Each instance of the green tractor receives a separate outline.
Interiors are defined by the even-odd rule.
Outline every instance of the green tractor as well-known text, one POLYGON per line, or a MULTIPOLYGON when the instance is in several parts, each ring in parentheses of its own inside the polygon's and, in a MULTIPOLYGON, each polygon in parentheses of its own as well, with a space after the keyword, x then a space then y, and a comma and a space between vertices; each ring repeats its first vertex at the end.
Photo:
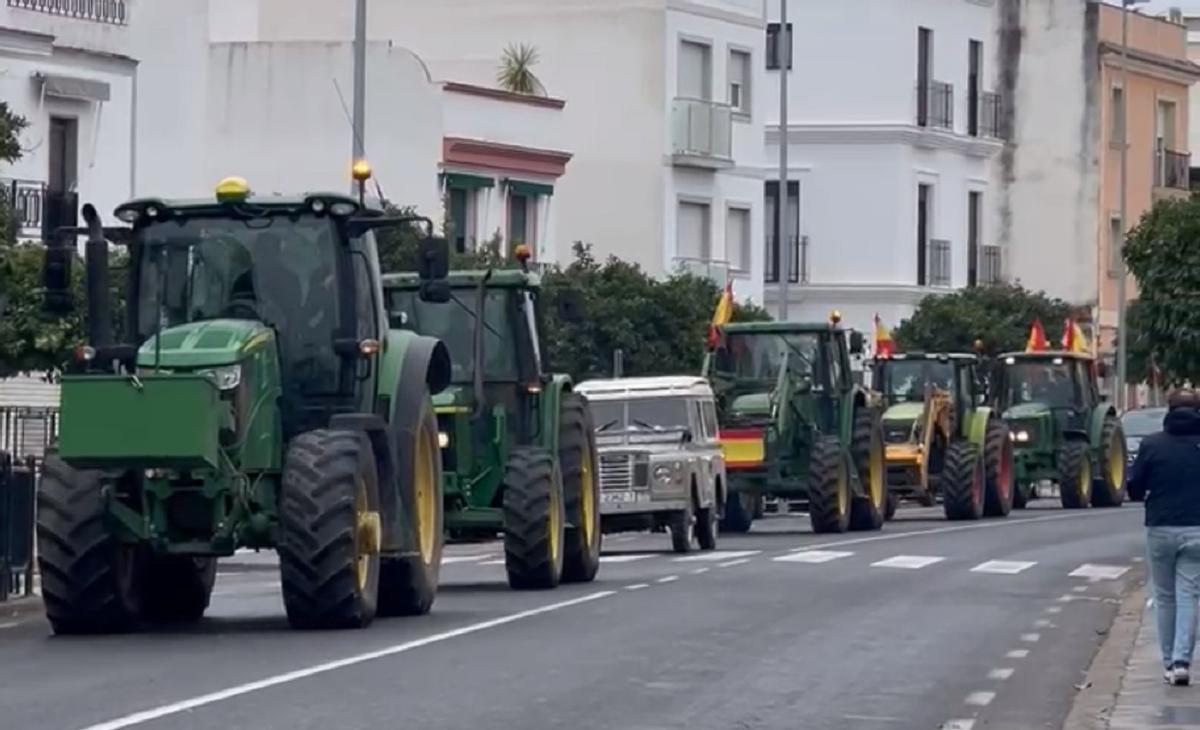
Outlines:
POLYGON ((891 520, 901 499, 914 499, 924 506, 933 506, 940 496, 947 520, 974 520, 984 516, 1007 516, 1013 505, 1013 449, 1007 423, 985 403, 987 398, 978 373, 979 359, 973 354, 940 354, 906 353, 875 358, 872 373, 872 387, 882 394, 886 409, 883 415, 889 495, 886 517, 891 520))
MULTIPOLYGON (((87 229, 63 229, 47 250, 45 275, 47 312, 63 317, 72 311, 70 270, 77 236, 86 234, 88 339, 62 379, 60 435, 46 462, 37 505, 38 556, 46 614, 56 634, 127 631, 146 623, 197 621, 209 605, 217 559, 243 548, 278 550, 286 618, 296 628, 359 628, 378 615, 426 614, 435 600, 443 542, 440 462, 432 397, 449 383, 448 350, 437 339, 388 330, 373 230, 414 223, 342 194, 312 194, 301 197, 254 196, 242 178, 222 180, 213 199, 182 201, 145 198, 122 204, 115 215, 129 227, 104 228, 92 206, 83 207, 87 229), (114 341, 108 258, 110 241, 128 247, 125 342, 114 341)), ((446 242, 429 237, 421 243, 424 280, 446 275, 446 242)))
MULTIPOLYGON (((491 537, 503 532, 507 579, 513 590, 550 589, 562 582, 591 582, 597 573, 602 545, 595 433, 585 397, 575 392, 569 375, 547 373, 540 344, 540 277, 526 269, 527 253, 520 249, 521 269, 450 272, 447 302, 423 301, 419 277, 405 273, 384 276, 392 327, 439 338, 449 349, 453 363, 449 388, 435 397, 444 479, 446 527, 456 538, 491 537)), ((579 315, 573 299, 563 299, 558 316, 572 320, 579 315)))
POLYGON ((807 503, 813 531, 823 533, 880 529, 885 519, 886 497, 884 447, 879 408, 867 391, 853 382, 849 355, 862 353, 862 334, 843 330, 836 315, 827 323, 733 323, 718 328, 719 341, 705 359, 703 369, 716 395, 721 444, 726 462, 728 489, 722 527, 731 532, 748 532, 764 495, 807 503))
POLYGON ((1100 397, 1094 359, 1087 355, 1068 352, 1036 351, 1000 355, 993 398, 1009 424, 1014 445, 1014 470, 1016 482, 1013 505, 1022 509, 1034 495, 1036 483, 1047 480, 1058 483, 1062 507, 1069 509, 1095 507, 1119 507, 1126 497, 1126 441, 1115 409, 1100 397))

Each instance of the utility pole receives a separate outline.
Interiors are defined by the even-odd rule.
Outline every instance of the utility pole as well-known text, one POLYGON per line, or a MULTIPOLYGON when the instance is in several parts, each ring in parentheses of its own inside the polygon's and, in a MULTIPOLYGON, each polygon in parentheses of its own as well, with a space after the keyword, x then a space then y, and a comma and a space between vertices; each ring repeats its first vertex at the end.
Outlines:
POLYGON ((355 17, 355 32, 353 50, 353 133, 352 148, 354 162, 365 158, 365 112, 366 56, 367 35, 366 30, 367 0, 356 0, 355 17))
POLYGON ((1118 330, 1117 355, 1117 378, 1114 401, 1117 408, 1124 411, 1127 404, 1127 326, 1126 288, 1127 272, 1123 254, 1126 245, 1128 228, 1127 211, 1128 119, 1130 89, 1128 83, 1128 23, 1131 6, 1146 0, 1122 0, 1121 77, 1122 100, 1121 107, 1120 193, 1119 204, 1121 249, 1117 265, 1117 326, 1118 330))
POLYGON ((779 321, 789 321, 789 286, 792 263, 790 237, 787 229, 788 185, 788 68, 792 53, 792 36, 787 25, 787 0, 780 0, 779 31, 776 44, 776 57, 780 75, 780 106, 778 142, 779 146, 779 180, 776 207, 776 243, 780 250, 779 281, 779 321))

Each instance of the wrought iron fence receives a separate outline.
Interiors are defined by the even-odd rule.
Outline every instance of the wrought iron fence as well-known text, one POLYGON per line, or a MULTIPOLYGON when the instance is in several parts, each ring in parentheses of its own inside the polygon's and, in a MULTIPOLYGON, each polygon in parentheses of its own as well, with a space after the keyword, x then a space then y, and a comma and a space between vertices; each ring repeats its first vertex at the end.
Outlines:
POLYGON ((949 287, 951 283, 951 245, 949 241, 940 239, 933 239, 929 241, 928 254, 928 280, 927 285, 933 287, 949 287))
POLYGON ((925 84, 918 83, 916 91, 917 99, 917 126, 952 130, 954 123, 954 88, 952 83, 937 81, 931 81, 925 84))
POLYGON ((9 7, 107 24, 126 25, 128 21, 128 0, 6 0, 9 7))
POLYGON ((1001 247, 993 245, 985 245, 980 247, 981 267, 979 277, 979 284, 988 285, 1001 283, 1003 274, 1002 269, 1001 247))
POLYGON ((17 237, 24 239, 42 237, 45 206, 45 185, 39 181, 2 178, 0 182, 0 194, 4 204, 13 214, 17 227, 17 237))
POLYGON ((998 139, 1003 138, 1000 126, 1002 107, 1002 98, 1000 94, 993 92, 983 92, 980 97, 980 132, 983 136, 998 139))
POLYGON ((48 447, 57 437, 58 432, 59 412, 57 408, 0 407, 0 451, 6 452, 18 460, 32 459, 40 463, 48 447))
MULTIPOLYGON (((788 236, 788 242, 791 250, 789 283, 809 282, 808 250, 809 238, 805 236, 788 236)), ((782 264, 782 250, 776 245, 774 236, 767 236, 767 252, 764 271, 764 283, 779 283, 782 264)))
POLYGON ((1184 190, 1188 190, 1190 185, 1190 154, 1163 148, 1159 148, 1155 152, 1154 185, 1158 187, 1163 187, 1184 190))
POLYGON ((38 475, 37 463, 32 459, 21 461, 14 460, 8 453, 0 450, 0 603, 14 596, 33 594, 35 500, 38 475))

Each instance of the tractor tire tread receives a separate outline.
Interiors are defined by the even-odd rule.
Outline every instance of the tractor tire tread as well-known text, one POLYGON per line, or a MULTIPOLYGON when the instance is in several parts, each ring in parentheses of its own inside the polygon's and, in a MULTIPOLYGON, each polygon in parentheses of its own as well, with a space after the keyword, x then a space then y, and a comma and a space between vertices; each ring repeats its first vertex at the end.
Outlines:
POLYGON ((1124 464, 1126 457, 1124 434, 1116 417, 1108 416, 1104 421, 1101 433, 1098 463, 1093 465, 1093 484, 1091 502, 1094 507, 1105 508, 1121 507, 1127 496, 1127 489, 1124 483, 1116 485, 1109 483, 1107 466, 1110 462, 1109 447, 1115 442, 1121 445, 1121 459, 1124 464))
POLYGON ((983 483, 977 495, 973 489, 976 481, 985 478, 980 473, 983 467, 981 454, 977 445, 967 441, 954 441, 947 448, 942 482, 943 506, 946 518, 953 521, 966 520, 976 520, 982 517, 984 509, 983 483))
POLYGON ((1012 448, 1009 428, 1002 419, 992 418, 987 425, 985 433, 984 452, 985 474, 985 494, 984 515, 990 517, 1005 517, 1013 510, 1015 487, 1013 480, 1012 448), (1007 466, 1008 483, 1005 490, 1000 483, 1003 461, 1007 458, 1009 462, 1007 466))
POLYGON ((550 511, 554 508, 553 491, 562 487, 555 480, 553 455, 537 446, 513 449, 506 466, 503 487, 504 535, 505 564, 510 587, 517 590, 551 589, 558 586, 562 577, 561 557, 556 561, 551 545, 550 534, 547 528, 551 518, 550 511))
POLYGON ((585 399, 577 393, 569 392, 563 394, 559 435, 559 460, 564 488, 564 504, 568 523, 564 530, 564 561, 562 581, 568 583, 584 583, 593 581, 599 569, 602 544, 598 473, 598 459, 592 419, 585 399), (589 543, 585 532, 579 524, 584 518, 580 485, 583 472, 583 454, 590 449, 592 470, 592 539, 589 543))
POLYGON ((849 529, 850 505, 850 495, 845 495, 845 511, 838 508, 841 501, 838 492, 844 487, 848 489, 848 479, 846 479, 843 449, 837 436, 819 436, 810 454, 808 494, 810 522, 814 533, 843 533, 849 529))
POLYGON ((1075 486, 1079 481, 1081 471, 1085 465, 1090 466, 1091 455, 1089 445, 1081 441, 1069 441, 1062 445, 1057 454, 1057 460, 1059 479, 1060 502, 1064 509, 1083 509, 1088 507, 1090 503, 1091 482, 1088 485, 1088 495, 1082 497, 1077 493, 1075 486))
POLYGON ((873 411, 867 408, 859 408, 855 411, 851 444, 851 453, 864 495, 851 498, 850 530, 872 531, 881 529, 886 519, 889 491, 887 485, 886 459, 883 459, 883 483, 882 502, 876 505, 871 499, 869 481, 872 441, 878 438, 880 449, 884 448, 881 422, 873 411))

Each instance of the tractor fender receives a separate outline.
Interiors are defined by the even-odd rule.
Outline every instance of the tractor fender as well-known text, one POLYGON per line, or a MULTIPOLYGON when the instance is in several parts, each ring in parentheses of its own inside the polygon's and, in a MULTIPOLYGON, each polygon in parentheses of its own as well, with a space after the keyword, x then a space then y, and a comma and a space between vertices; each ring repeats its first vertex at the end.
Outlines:
POLYGON ((1080 442, 1090 443, 1089 433, 1082 429, 1064 429, 1062 432, 1062 436, 1065 441, 1082 441, 1080 442))
POLYGON ((980 407, 971 412, 963 426, 964 436, 969 442, 977 445, 982 449, 985 444, 988 425, 996 416, 990 407, 980 407))
POLYGON ((848 448, 852 442, 855 415, 858 410, 871 407, 871 403, 866 390, 855 385, 849 392, 849 397, 842 399, 841 404, 841 411, 838 426, 838 435, 844 446, 848 448))
POLYGON ((573 392, 573 383, 570 377, 564 374, 554 374, 549 376, 543 382, 539 400, 540 416, 540 444, 557 458, 559 435, 559 426, 561 418, 562 397, 564 393, 573 392))
POLYGON ((1116 412, 1114 407, 1107 405, 1102 405, 1094 408, 1090 414, 1088 427, 1087 438, 1088 442, 1093 450, 1098 450, 1102 447, 1101 440, 1105 420, 1110 416, 1115 417, 1116 412))

